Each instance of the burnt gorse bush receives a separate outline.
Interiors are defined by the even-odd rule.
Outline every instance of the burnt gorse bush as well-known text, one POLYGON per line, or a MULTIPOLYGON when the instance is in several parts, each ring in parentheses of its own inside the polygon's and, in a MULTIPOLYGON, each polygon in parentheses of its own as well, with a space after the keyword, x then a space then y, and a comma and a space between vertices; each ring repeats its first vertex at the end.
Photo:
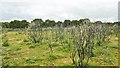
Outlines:
MULTIPOLYGON (((42 40, 46 42, 47 42, 47 44, 50 49, 51 53, 55 52, 54 51, 54 49, 52 43, 54 42, 58 42, 58 45, 61 46, 65 46, 67 43, 69 48, 70 57, 74 65, 75 64, 77 66, 87 66, 89 62, 89 61, 94 55, 93 50, 97 43, 97 46, 103 46, 103 42, 107 41, 106 38, 112 34, 113 34, 116 28, 111 25, 110 27, 109 23, 107 26, 105 23, 91 23, 89 20, 85 21, 83 20, 79 22, 80 21, 73 21, 78 24, 77 25, 73 25, 74 24, 70 21, 67 21, 66 23, 59 23, 60 24, 56 23, 54 25, 52 20, 51 22, 53 23, 49 24, 53 26, 52 27, 48 26, 50 27, 44 27, 42 26, 43 22, 45 24, 41 19, 37 19, 33 21, 32 21, 29 26, 27 32, 29 37, 32 38, 33 42, 36 43, 40 43, 42 46, 42 40), (77 57, 77 60, 74 59, 77 57), (69 22, 68 24, 67 22, 69 22), (72 24, 72 27, 71 25, 72 24)), ((48 23, 48 20, 47 21, 48 23)))

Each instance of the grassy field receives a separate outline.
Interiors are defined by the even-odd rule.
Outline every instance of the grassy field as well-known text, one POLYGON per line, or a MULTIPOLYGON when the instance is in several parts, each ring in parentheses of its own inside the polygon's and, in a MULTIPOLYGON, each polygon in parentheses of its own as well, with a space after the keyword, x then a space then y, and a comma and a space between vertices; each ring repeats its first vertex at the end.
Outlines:
MULTIPOLYGON (((61 41, 52 41, 43 39, 42 42, 42 44, 36 43, 37 44, 32 43, 30 39, 28 39, 28 36, 23 32, 18 32, 16 31, 12 32, 13 31, 9 32, 8 31, 7 35, 9 46, 3 47, 2 48, 2 62, 3 66, 34 66, 74 66, 74 64, 72 64, 72 59, 71 61, 70 55, 71 53, 69 48, 68 45, 73 45, 73 43, 71 42, 66 42, 68 41, 67 36, 63 35, 62 42, 65 44, 63 45, 62 46, 61 41), (47 46, 49 45, 48 42, 51 42, 53 49, 53 53, 51 53, 51 51, 49 47, 47 46)), ((118 37, 113 34, 111 37, 109 42, 104 42, 102 46, 95 46, 93 50, 94 55, 90 60, 88 64, 88 65, 93 66, 117 66, 118 64, 118 37)), ((3 36, 1 35, 0 35, 1 38, 3 36)), ((48 33, 50 33, 49 31, 48 33)), ((69 41, 71 41, 70 39, 69 41)))

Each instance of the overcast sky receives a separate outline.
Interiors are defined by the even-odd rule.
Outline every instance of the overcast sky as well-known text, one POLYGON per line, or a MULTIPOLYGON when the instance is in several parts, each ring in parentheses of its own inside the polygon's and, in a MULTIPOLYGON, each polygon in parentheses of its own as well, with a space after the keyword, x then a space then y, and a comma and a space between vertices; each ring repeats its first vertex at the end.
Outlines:
POLYGON ((66 19, 70 19, 71 20, 76 19, 78 20, 82 18, 88 18, 93 21, 101 20, 102 21, 117 21, 118 17, 118 1, 120 0, 0 0, 0 21, 10 21, 15 19, 20 20, 25 19, 30 21, 36 18, 42 18, 43 20, 48 19, 56 20, 56 21, 60 20, 62 21, 66 19))

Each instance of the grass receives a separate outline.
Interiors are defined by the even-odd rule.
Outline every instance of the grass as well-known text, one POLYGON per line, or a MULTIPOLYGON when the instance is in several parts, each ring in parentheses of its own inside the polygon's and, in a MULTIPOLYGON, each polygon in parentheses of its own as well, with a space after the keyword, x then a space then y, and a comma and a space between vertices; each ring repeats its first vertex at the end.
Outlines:
MULTIPOLYGON (((26 35, 22 32, 8 32, 7 35, 8 40, 9 44, 9 46, 5 47, 1 47, 3 48, 2 53, 2 57, 3 65, 5 66, 9 65, 10 66, 73 66, 72 61, 70 57, 70 51, 69 47, 73 45, 74 44, 70 42, 66 42, 69 41, 66 39, 67 35, 66 37, 60 36, 59 35, 61 41, 57 41, 59 40, 55 41, 57 42, 51 41, 52 42, 50 43, 53 48, 53 53, 50 52, 50 48, 48 47, 48 43, 45 43, 50 41, 49 39, 43 39, 42 44, 42 45, 37 43, 35 44, 34 44, 29 40, 27 35, 26 35), (62 45, 61 42, 65 43, 65 45, 62 45), (71 44, 68 44, 69 43, 71 44)), ((102 44, 104 44, 103 47, 95 46, 94 51, 93 49, 94 56, 90 59, 89 64, 89 65, 96 66, 104 66, 102 65, 108 66, 106 65, 111 66, 109 65, 113 66, 118 65, 118 47, 117 43, 118 45, 117 39, 118 41, 117 37, 113 36, 112 37, 110 40, 110 43, 106 42, 102 44)))

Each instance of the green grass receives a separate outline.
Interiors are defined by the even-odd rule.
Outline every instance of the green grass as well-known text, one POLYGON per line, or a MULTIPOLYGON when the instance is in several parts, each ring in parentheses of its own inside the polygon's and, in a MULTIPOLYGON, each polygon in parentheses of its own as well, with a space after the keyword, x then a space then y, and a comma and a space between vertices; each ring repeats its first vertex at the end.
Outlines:
MULTIPOLYGON (((5 66, 9 65, 10 66, 73 66, 72 61, 70 57, 70 48, 68 47, 72 47, 73 43, 72 42, 68 42, 67 36, 59 36, 61 41, 57 40, 56 42, 53 40, 48 39, 44 39, 42 40, 42 44, 37 43, 35 44, 30 41, 32 40, 29 40, 27 35, 26 35, 22 32, 8 32, 7 34, 9 45, 10 46, 5 47, 1 47, 3 48, 2 53, 2 58, 4 67, 5 66), (51 41, 50 45, 53 47, 53 53, 51 53, 50 48, 48 46, 48 42, 49 42, 51 41), (64 44, 64 45, 62 44, 63 42, 64 44)), ((118 65, 118 46, 117 37, 113 36, 112 37, 110 40, 110 43, 107 42, 103 43, 103 47, 95 46, 93 50, 94 56, 90 59, 89 64, 89 65, 94 66, 109 66, 118 65)), ((68 40, 71 41, 73 40, 68 40)))

